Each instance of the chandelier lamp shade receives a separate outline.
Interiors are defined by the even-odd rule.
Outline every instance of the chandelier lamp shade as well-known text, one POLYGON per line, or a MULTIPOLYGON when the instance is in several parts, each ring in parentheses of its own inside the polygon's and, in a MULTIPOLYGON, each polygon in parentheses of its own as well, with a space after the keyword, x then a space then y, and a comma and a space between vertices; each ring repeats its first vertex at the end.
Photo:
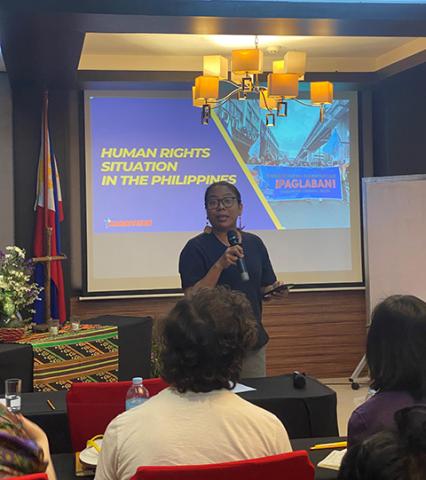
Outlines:
POLYGON ((231 54, 231 80, 228 79, 229 72, 228 59, 220 55, 208 55, 203 57, 203 74, 195 78, 195 83, 192 89, 193 106, 201 108, 202 112, 201 120, 203 124, 208 124, 212 109, 219 107, 232 98, 243 100, 258 95, 260 109, 266 110, 266 126, 272 126, 276 124, 275 117, 287 117, 287 101, 296 101, 307 106, 320 107, 320 121, 324 121, 324 106, 333 103, 333 83, 326 81, 310 83, 310 102, 299 100, 299 82, 303 80, 306 68, 306 52, 296 51, 288 51, 282 60, 273 61, 272 72, 267 75, 267 86, 259 84, 258 75, 263 73, 263 51, 257 48, 251 49, 234 50, 231 54), (220 96, 221 85, 225 83, 228 87, 226 95, 220 96))
POLYGON ((299 79, 298 74, 270 73, 267 78, 267 85, 268 95, 275 98, 292 99, 298 97, 298 85, 299 79))
POLYGON ((239 74, 258 74, 263 72, 263 53, 260 49, 256 48, 255 49, 233 50, 231 56, 232 60, 232 72, 239 74))
POLYGON ((312 105, 320 107, 320 121, 322 122, 324 119, 324 105, 330 105, 333 101, 333 84, 325 81, 326 82, 312 82, 310 86, 310 93, 312 105))

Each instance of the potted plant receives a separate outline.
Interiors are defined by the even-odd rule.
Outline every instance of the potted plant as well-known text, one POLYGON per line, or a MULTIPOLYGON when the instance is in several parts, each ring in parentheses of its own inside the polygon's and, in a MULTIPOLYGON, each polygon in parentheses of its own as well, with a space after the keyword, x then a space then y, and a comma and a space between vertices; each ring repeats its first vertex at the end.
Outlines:
POLYGON ((16 334, 24 335, 25 331, 25 327, 31 323, 34 311, 32 307, 42 288, 32 281, 33 267, 31 260, 25 260, 25 250, 15 246, 7 246, 4 252, 0 250, 0 339, 6 341, 16 340, 16 334), (18 330, 13 336, 11 329, 18 330))

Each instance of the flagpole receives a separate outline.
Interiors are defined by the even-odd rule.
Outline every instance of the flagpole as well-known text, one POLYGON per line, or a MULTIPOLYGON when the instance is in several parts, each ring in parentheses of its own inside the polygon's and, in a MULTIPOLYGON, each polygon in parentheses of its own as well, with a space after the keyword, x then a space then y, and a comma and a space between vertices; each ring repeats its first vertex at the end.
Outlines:
MULTIPOLYGON (((49 179, 49 164, 48 166, 49 158, 48 118, 48 93, 46 90, 43 97, 43 158, 44 180, 44 217, 45 239, 45 255, 50 258, 51 254, 51 243, 52 229, 49 225, 48 218, 48 207, 49 209, 48 201, 49 179)), ((45 289, 45 323, 48 324, 51 319, 51 262, 46 262, 45 289)))
MULTIPOLYGON (((58 208, 62 211, 60 187, 54 156, 50 146, 48 116, 48 92, 44 91, 43 96, 42 108, 41 141, 38 175, 37 197, 35 209, 41 214, 37 215, 34 248, 36 256, 31 260, 44 264, 44 316, 40 308, 39 323, 34 326, 34 330, 42 332, 47 330, 52 321, 52 298, 56 293, 56 289, 52 291, 52 275, 55 275, 56 281, 55 286, 62 285, 62 269, 58 267, 61 261, 65 260, 66 256, 58 251, 57 242, 59 233, 59 226, 56 232, 56 216, 58 212, 58 208), (56 215, 53 224, 49 224, 52 214, 56 215), (51 265, 54 260, 57 264, 51 265), (59 203, 57 201, 59 191, 59 203), (49 207, 51 211, 49 216, 49 207)), ((59 300, 59 307, 62 311, 58 313, 60 320, 65 321, 63 295, 59 300)))

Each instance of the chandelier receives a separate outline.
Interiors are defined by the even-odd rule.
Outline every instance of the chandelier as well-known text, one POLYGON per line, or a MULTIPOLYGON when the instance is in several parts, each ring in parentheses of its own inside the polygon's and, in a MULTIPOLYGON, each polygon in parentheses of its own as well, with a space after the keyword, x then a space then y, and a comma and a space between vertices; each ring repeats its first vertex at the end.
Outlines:
POLYGON ((265 122, 267 127, 275 126, 276 117, 286 117, 288 110, 288 101, 296 101, 306 106, 319 107, 320 121, 324 121, 324 106, 333 103, 333 84, 327 81, 315 82, 310 82, 310 102, 299 100, 299 81, 304 80, 306 60, 306 52, 298 51, 288 51, 284 56, 283 60, 274 61, 272 72, 267 75, 267 86, 259 84, 259 76, 263 71, 263 52, 258 47, 256 38, 256 49, 233 50, 231 56, 231 80, 228 79, 228 59, 219 55, 209 55, 203 57, 203 75, 196 77, 192 92, 193 106, 201 108, 201 123, 205 125, 209 123, 211 110, 219 107, 232 98, 244 100, 258 96, 260 108, 266 110, 265 122), (219 92, 223 83, 227 83, 226 94, 220 97, 219 92))

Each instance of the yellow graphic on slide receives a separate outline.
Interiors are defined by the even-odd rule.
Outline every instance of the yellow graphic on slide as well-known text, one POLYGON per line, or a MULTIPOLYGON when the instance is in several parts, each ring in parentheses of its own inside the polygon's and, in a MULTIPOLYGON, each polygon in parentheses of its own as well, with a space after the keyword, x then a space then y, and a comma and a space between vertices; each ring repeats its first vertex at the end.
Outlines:
POLYGON ((232 140, 227 131, 218 117, 216 113, 212 110, 211 116, 230 149, 248 180, 251 185, 256 193, 263 206, 269 215, 276 228, 280 230, 286 229, 281 224, 279 220, 266 199, 263 194, 263 193, 254 179, 251 173, 238 150, 232 140))

